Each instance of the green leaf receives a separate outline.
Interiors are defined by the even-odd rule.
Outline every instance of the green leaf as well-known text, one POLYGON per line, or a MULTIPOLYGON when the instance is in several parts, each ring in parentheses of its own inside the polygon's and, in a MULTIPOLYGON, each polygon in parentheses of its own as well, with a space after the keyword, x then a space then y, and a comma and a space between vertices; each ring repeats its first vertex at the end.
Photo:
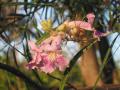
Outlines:
MULTIPOLYGON (((26 44, 26 48, 23 43, 23 47, 25 50, 25 52, 26 54, 25 53, 27 61, 30 61, 32 57, 31 56, 30 49, 29 51, 28 41, 26 33, 25 34, 26 44)), ((40 79, 39 75, 36 70, 32 70, 33 73, 36 78, 39 82, 40 84, 44 82, 40 79)))
POLYGON ((109 60, 109 56, 112 48, 116 40, 120 34, 120 33, 119 33, 112 42, 111 46, 109 47, 105 57, 104 58, 102 66, 101 66, 99 74, 94 85, 93 90, 96 90, 96 87, 98 82, 100 78, 102 73, 105 66, 108 62, 109 60))
POLYGON ((50 33, 45 33, 37 40, 36 44, 39 44, 44 40, 50 36, 50 33))
POLYGON ((81 49, 73 58, 70 62, 68 69, 67 67, 64 73, 64 77, 62 81, 61 82, 60 86, 60 90, 64 90, 65 84, 69 76, 69 74, 75 64, 79 58, 85 51, 93 46, 97 41, 97 40, 94 41, 81 49))
POLYGON ((39 30, 37 26, 37 22, 35 18, 33 21, 33 25, 36 30, 38 34, 38 38, 39 36, 40 38, 43 33, 39 30))
POLYGON ((28 3, 28 0, 24 0, 25 5, 24 3, 24 9, 27 15, 27 4, 25 3, 28 3))

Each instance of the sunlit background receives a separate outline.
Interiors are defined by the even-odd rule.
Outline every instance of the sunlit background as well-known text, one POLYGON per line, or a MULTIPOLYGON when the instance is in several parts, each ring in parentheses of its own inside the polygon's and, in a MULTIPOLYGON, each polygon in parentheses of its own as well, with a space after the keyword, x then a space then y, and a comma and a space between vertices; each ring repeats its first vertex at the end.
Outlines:
MULTIPOLYGON (((33 71, 28 70, 25 66, 28 62, 27 60, 29 57, 27 52, 28 48, 27 43, 28 40, 33 40, 35 43, 40 38, 41 33, 44 34, 44 30, 42 30, 42 28, 41 24, 42 20, 46 20, 51 19, 53 22, 53 27, 55 28, 61 24, 66 20, 76 20, 77 13, 80 18, 85 16, 86 14, 90 12, 94 12, 96 16, 95 21, 95 26, 97 29, 100 25, 101 26, 103 32, 108 31, 112 32, 107 38, 109 46, 110 46, 115 37, 117 36, 120 31, 120 4, 119 0, 105 0, 101 1, 87 0, 89 2, 85 2, 84 0, 79 1, 79 0, 73 1, 75 0, 21 0, 12 0, 14 1, 9 0, 9 2, 6 0, 2 0, 0 3, 1 7, 0 8, 0 35, 1 33, 0 40, 0 63, 3 63, 11 66, 24 73, 30 78, 35 81, 39 84, 45 87, 55 88, 59 87, 60 82, 56 79, 53 77, 42 72, 38 70, 33 71), (23 54, 25 55, 27 56, 23 56, 23 54), (87 5, 89 6, 84 6, 87 5)), ((0 68, 0 90, 33 90, 35 89, 23 80, 17 77, 9 72, 5 71, 0 68)), ((115 82, 111 82, 112 84, 116 83, 119 84, 120 82, 120 71, 119 73, 120 65, 120 35, 115 42, 114 46, 112 48, 112 54, 111 58, 113 57, 116 73, 117 71, 115 82)), ((62 48, 65 55, 70 61, 77 53, 82 47, 78 42, 72 41, 66 41, 68 42, 63 42, 62 48)), ((81 59, 80 59, 73 69, 71 73, 70 78, 68 81, 74 85, 76 87, 87 86, 80 71, 79 62, 83 61, 81 59)), ((97 44, 95 47, 95 52, 97 56, 97 61, 99 64, 102 63, 101 58, 100 49, 97 44)), ((59 71, 55 71, 52 75, 61 78, 63 77, 59 71)))

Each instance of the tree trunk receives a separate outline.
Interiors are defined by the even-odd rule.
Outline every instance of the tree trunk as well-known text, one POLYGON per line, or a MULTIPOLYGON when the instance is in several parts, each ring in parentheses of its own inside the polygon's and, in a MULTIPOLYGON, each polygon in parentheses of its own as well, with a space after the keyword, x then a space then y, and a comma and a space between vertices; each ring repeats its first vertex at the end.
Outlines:
MULTIPOLYGON (((99 70, 96 56, 94 49, 95 48, 91 48, 87 50, 83 55, 81 60, 80 61, 80 66, 81 72, 87 86, 94 86, 96 79, 97 79, 99 70)), ((100 79, 97 84, 98 86, 102 86, 103 84, 102 80, 100 79)))

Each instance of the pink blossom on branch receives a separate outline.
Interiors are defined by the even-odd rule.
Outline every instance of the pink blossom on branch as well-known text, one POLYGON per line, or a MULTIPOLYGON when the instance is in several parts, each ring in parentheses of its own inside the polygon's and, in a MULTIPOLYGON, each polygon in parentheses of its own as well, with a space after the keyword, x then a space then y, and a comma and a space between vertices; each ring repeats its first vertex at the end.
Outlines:
POLYGON ((62 41, 61 36, 57 35, 59 36, 51 36, 47 39, 42 42, 40 46, 41 48, 42 46, 43 51, 50 51, 61 50, 61 45, 62 41))
POLYGON ((42 50, 32 41, 28 41, 28 44, 30 48, 30 52, 32 56, 32 59, 27 66, 27 68, 31 69, 35 69, 36 68, 36 64, 38 64, 41 60, 41 54, 42 50))
POLYGON ((88 15, 86 16, 88 20, 88 22, 79 20, 77 21, 72 21, 68 22, 70 21, 65 21, 64 24, 69 28, 74 28, 75 27, 87 30, 93 31, 93 26, 92 26, 94 21, 95 15, 92 13, 88 13, 90 14, 86 14, 88 15))
POLYGON ((67 61, 64 56, 62 54, 54 52, 49 52, 47 55, 46 53, 46 57, 45 55, 42 61, 42 63, 46 64, 42 66, 40 66, 40 68, 41 70, 46 73, 52 73, 55 69, 59 69, 60 71, 64 71, 67 66, 68 68, 69 61, 68 63, 68 59, 67 61))
POLYGON ((94 29, 93 37, 98 39, 98 41, 100 41, 100 37, 104 37, 109 35, 111 33, 107 31, 108 32, 102 32, 95 30, 94 29))
POLYGON ((93 31, 92 25, 90 23, 83 21, 72 21, 68 23, 68 27, 72 27, 71 28, 75 27, 87 30, 93 31))
POLYGON ((33 59, 31 60, 27 66, 29 69, 39 68, 40 70, 46 73, 52 73, 54 70, 59 69, 60 71, 64 71, 65 68, 68 67, 69 61, 67 60, 66 59, 62 54, 61 51, 61 46, 62 40, 61 36, 57 35, 58 36, 52 36, 42 42, 39 46, 38 48, 33 42, 28 43, 30 44, 28 45, 32 48, 31 49, 30 48, 31 52, 35 52, 32 54, 33 59), (40 49, 40 53, 39 51, 40 49))
POLYGON ((95 15, 92 13, 88 13, 90 14, 86 14, 88 15, 86 16, 88 20, 88 24, 89 22, 92 26, 94 21, 95 15))
POLYGON ((87 30, 92 31, 93 35, 93 37, 98 39, 99 41, 100 39, 100 37, 104 37, 108 35, 109 35, 110 32, 103 33, 99 31, 95 30, 95 28, 93 26, 94 21, 95 17, 96 16, 92 13, 87 14, 86 16, 88 20, 87 22, 83 21, 69 21, 71 22, 66 21, 65 24, 70 28, 78 27, 76 28, 80 29, 79 28, 87 30))
POLYGON ((38 46, 34 43, 36 42, 31 41, 28 41, 28 44, 32 52, 40 52, 42 50, 39 50, 38 46))

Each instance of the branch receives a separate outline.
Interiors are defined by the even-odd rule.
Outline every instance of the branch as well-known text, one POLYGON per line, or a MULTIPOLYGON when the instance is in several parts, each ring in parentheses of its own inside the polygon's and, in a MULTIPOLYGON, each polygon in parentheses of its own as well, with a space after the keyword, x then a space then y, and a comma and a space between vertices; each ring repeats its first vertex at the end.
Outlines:
MULTIPOLYGON (((48 76, 54 79, 61 81, 61 79, 57 77, 50 75, 52 74, 47 74, 48 76)), ((77 88, 70 83, 68 82, 66 82, 67 84, 68 85, 75 90, 77 90, 77 88)))
POLYGON ((35 89, 36 90, 48 90, 48 89, 41 86, 37 83, 24 74, 23 75, 23 71, 22 73, 21 71, 16 69, 13 67, 6 64, 0 63, 0 69, 5 70, 8 72, 9 72, 20 78, 30 85, 34 87, 35 89))

